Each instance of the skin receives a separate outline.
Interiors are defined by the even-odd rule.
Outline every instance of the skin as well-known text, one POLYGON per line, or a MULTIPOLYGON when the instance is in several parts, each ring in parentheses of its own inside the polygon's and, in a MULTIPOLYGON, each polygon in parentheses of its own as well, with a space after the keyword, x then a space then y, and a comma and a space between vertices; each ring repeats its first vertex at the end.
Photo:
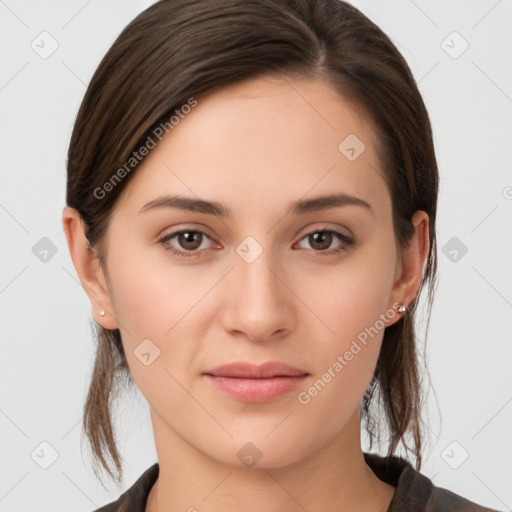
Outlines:
MULTIPOLYGON (((88 248, 77 212, 66 206, 63 223, 73 263, 91 302, 95 320, 107 329, 119 328, 133 379, 149 404, 160 470, 158 485, 153 487, 146 510, 253 511, 386 511, 396 489, 378 479, 364 461, 360 439, 360 402, 375 370, 384 328, 305 406, 296 397, 319 379, 356 338, 398 302, 407 305, 416 297, 428 249, 428 214, 419 210, 412 218, 416 233, 400 263, 394 239, 390 196, 376 152, 376 136, 372 125, 325 81, 266 78, 251 79, 198 98, 198 105, 147 155, 118 200, 106 236, 107 257, 105 268, 101 268, 94 252, 88 248), (310 373, 303 387, 275 400, 257 405, 237 401, 213 387, 202 375, 203 370, 233 361, 282 361, 310 373), (217 201, 232 210, 231 219, 165 207, 138 213, 144 205, 165 193, 217 201), (290 213, 289 203, 335 192, 348 193, 368 201, 373 211, 352 204, 298 215, 290 213), (192 258, 180 258, 164 248, 164 244, 185 252, 190 246, 177 236, 161 244, 160 238, 184 228, 206 232, 192 258), (354 238, 357 243, 338 254, 321 254, 346 245, 335 236, 323 246, 307 235, 329 228, 354 238), (349 134, 355 134, 367 147, 355 161, 349 161, 337 148, 349 134), (250 264, 235 251, 248 235, 254 238, 264 251, 250 264), (133 352, 148 337, 161 352, 149 366, 143 365, 133 352), (247 467, 236 454, 249 441, 263 454, 255 466, 247 467)), ((396 312, 387 325, 400 320, 396 312)))

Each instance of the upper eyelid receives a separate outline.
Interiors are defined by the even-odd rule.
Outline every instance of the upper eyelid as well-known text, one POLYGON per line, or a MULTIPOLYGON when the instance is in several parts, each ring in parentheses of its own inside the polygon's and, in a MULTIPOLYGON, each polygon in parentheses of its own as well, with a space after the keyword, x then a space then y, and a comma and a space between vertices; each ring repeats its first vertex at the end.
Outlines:
MULTIPOLYGON (((160 238, 169 236, 173 236, 185 232, 199 232, 213 239, 214 237, 210 235, 206 229, 192 226, 193 227, 186 227, 172 231, 167 234, 161 235, 160 238)), ((303 234, 302 237, 306 236, 312 233, 323 231, 328 231, 339 232, 344 236, 351 237, 352 235, 351 233, 347 234, 339 231, 342 229, 327 226, 323 225, 325 226, 310 229, 303 234)), ((294 236, 298 236, 298 232, 297 234, 294 236)))
POLYGON ((188 232, 198 232, 203 234, 207 236, 212 239, 215 238, 208 233, 208 229, 200 227, 189 226, 185 226, 185 227, 177 229, 172 229, 167 232, 167 228, 162 230, 160 235, 158 235, 158 239, 166 238, 175 236, 181 233, 188 232))
MULTIPOLYGON (((331 232, 340 237, 342 241, 344 237, 347 239, 353 240, 353 236, 342 232, 338 229, 325 226, 323 227, 316 228, 309 230, 301 235, 298 241, 302 241, 305 237, 318 232, 331 232)), ((159 241, 165 240, 168 241, 176 236, 185 232, 197 232, 208 237, 211 241, 217 243, 214 237, 210 236, 207 232, 200 228, 196 228, 192 227, 188 228, 186 227, 164 235, 159 238, 159 241)), ((192 251, 192 253, 198 251, 196 250, 192 251)))

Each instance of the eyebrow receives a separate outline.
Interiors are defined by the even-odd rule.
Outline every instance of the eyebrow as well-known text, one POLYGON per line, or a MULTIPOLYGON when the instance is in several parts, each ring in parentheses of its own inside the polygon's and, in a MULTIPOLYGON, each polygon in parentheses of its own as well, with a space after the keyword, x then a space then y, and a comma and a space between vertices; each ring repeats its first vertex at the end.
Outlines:
MULTIPOLYGON (((231 218, 231 213, 230 209, 217 202, 171 195, 164 195, 153 200, 147 203, 140 209, 138 213, 160 208, 175 208, 209 215, 213 215, 225 218, 231 218)), ((290 205, 291 213, 296 215, 338 207, 347 206, 359 206, 365 208, 374 216, 374 213, 370 204, 362 199, 346 193, 339 193, 330 195, 317 197, 310 199, 296 201, 290 205)))

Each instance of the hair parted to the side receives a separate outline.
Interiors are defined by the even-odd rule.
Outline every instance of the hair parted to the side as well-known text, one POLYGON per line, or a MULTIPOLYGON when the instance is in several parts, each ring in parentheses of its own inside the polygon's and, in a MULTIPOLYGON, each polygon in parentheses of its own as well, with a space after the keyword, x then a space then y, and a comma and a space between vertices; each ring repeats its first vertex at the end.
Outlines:
MULTIPOLYGON (((414 232, 411 218, 415 211, 422 210, 429 215, 430 247, 418 294, 399 321, 386 328, 375 373, 362 402, 361 411, 372 443, 380 427, 372 411, 377 407, 384 412, 389 436, 388 456, 393 454, 400 442, 416 457, 416 468, 420 470, 422 443, 421 418, 422 397, 414 318, 421 290, 428 284, 428 327, 437 277, 436 221, 438 172, 429 116, 412 74, 405 60, 383 31, 352 5, 338 0, 160 0, 138 15, 122 32, 104 57, 90 82, 76 119, 68 150, 66 203, 80 212, 87 239, 104 265, 106 253, 103 240, 115 202, 136 171, 136 167, 101 200, 95 194, 144 142, 154 129, 191 98, 246 79, 267 76, 290 78, 319 78, 327 81, 345 98, 366 114, 378 133, 379 156, 392 199, 395 240, 400 252, 407 246, 414 232), (415 445, 409 447, 404 439, 411 434, 415 445)), ((133 384, 123 349, 119 330, 108 330, 97 326, 97 350, 90 386, 84 408, 84 428, 96 462, 117 482, 122 478, 122 459, 117 449, 112 424, 111 406, 123 382, 133 384)))

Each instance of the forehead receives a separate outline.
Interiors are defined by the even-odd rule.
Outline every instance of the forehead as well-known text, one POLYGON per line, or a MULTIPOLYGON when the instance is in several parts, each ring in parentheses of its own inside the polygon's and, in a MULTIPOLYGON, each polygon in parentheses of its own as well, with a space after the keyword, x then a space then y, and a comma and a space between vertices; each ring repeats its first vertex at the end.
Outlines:
POLYGON ((346 192, 379 203, 385 208, 389 200, 376 148, 375 132, 372 124, 356 107, 338 94, 331 85, 321 80, 295 80, 280 78, 260 77, 229 86, 195 98, 198 105, 176 117, 174 126, 145 157, 118 201, 118 208, 138 209, 147 202, 165 193, 189 195, 233 205, 232 210, 259 205, 261 209, 283 203, 287 204, 303 196, 337 192, 346 192))

